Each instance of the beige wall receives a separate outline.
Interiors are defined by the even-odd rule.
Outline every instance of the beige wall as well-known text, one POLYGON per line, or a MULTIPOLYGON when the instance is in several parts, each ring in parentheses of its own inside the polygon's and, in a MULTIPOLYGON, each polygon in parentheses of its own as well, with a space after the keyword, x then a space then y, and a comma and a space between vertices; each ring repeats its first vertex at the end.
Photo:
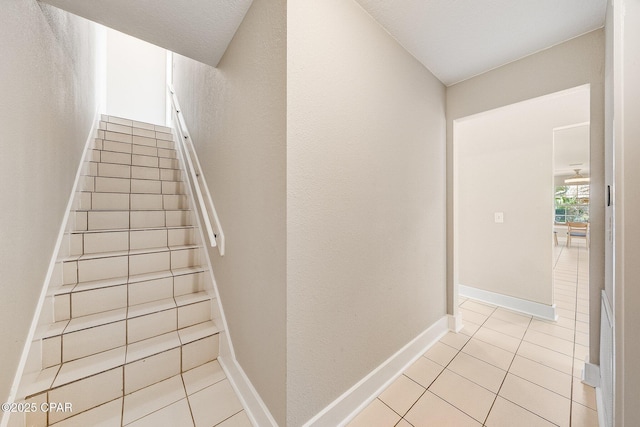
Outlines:
POLYGON ((288 426, 300 426, 445 314, 445 155, 444 86, 353 1, 329 0, 318 2, 288 1, 287 156, 287 378, 288 426))
POLYGON ((285 1, 255 0, 218 67, 214 69, 175 54, 174 85, 219 215, 226 238, 226 255, 221 258, 216 249, 210 250, 214 271, 237 359, 278 423, 285 426, 286 298, 286 99, 286 42, 285 1))
POLYGON ((0 174, 2 205, 0 217, 0 288, 4 292, 0 301, 0 361, 0 401, 6 401, 28 333, 69 198, 81 155, 97 108, 96 85, 96 27, 89 22, 33 0, 8 0, 3 2, 0 22, 0 79, 3 99, 0 103, 0 143, 2 147, 0 158, 0 174))
POLYGON ((614 2, 613 13, 613 63, 615 68, 614 81, 614 122, 613 126, 615 161, 615 256, 616 263, 614 299, 615 331, 615 427, 640 425, 640 406, 637 401, 640 394, 640 342, 637 337, 640 324, 640 285, 640 234, 637 227, 637 220, 640 209, 640 194, 638 190, 640 179, 640 143, 640 122, 638 118, 640 111, 640 5, 634 0, 614 2))
POLYGON ((553 304, 552 257, 553 191, 554 128, 589 121, 589 88, 583 87, 522 102, 457 120, 454 125, 454 156, 456 273, 458 279, 456 283, 547 305, 553 304), (503 212, 504 222, 496 223, 493 216, 497 212, 503 212))
MULTIPOLYGON (((590 211, 591 233, 590 260, 590 361, 598 364, 599 344, 600 291, 604 285, 604 141, 604 31, 600 29, 589 33, 447 88, 447 186, 448 202, 447 212, 448 223, 452 225, 453 213, 453 120, 528 99, 589 83, 591 87, 591 134, 591 204, 590 211)), ((447 229, 448 238, 447 261, 448 308, 450 313, 454 311, 453 258, 453 226, 447 229)))
POLYGON ((112 29, 107 29, 107 78, 106 109, 105 114, 156 124, 164 125, 166 117, 166 50, 112 29))

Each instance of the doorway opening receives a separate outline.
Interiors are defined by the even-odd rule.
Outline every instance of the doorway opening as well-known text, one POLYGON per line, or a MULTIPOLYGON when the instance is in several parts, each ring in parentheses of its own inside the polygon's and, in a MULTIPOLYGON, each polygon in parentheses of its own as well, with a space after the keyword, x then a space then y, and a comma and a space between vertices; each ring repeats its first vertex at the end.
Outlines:
MULTIPOLYGON (((576 170, 567 169, 571 164, 585 177, 589 171, 589 148, 590 86, 585 85, 454 120, 453 160, 454 226, 454 286, 461 297, 468 297, 544 319, 557 320, 559 313, 569 317, 569 307, 562 297, 557 297, 554 286, 559 249, 567 246, 567 238, 571 237, 570 245, 576 247, 589 241, 576 235, 567 236, 568 222, 588 222, 588 185, 577 186, 564 183, 576 170), (586 155, 569 161, 574 150, 568 139, 586 135, 586 155), (557 187, 566 187, 562 195, 556 194, 557 187), (556 163, 561 161, 564 168, 556 170, 556 163), (558 204, 558 200, 571 203, 558 204)), ((588 255, 582 255, 586 262, 581 269, 588 276, 588 255)), ((588 285, 583 292, 588 306, 588 285)), ((576 318, 575 309, 571 319, 576 318)))

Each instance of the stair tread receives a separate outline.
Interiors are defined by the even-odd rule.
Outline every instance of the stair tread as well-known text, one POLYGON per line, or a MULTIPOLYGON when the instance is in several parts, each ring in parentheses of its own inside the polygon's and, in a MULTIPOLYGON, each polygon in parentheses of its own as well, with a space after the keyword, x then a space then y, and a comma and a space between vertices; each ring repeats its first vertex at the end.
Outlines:
POLYGON ((201 292, 186 294, 174 297, 177 306, 179 307, 204 301, 212 299, 212 296, 205 291, 201 291, 201 292))
POLYGON ((72 293, 91 290, 114 286, 127 285, 127 279, 126 275, 121 277, 117 277, 76 283, 75 287, 71 290, 71 294, 72 293))
POLYGON ((114 230, 110 229, 92 230, 75 230, 68 232, 71 234, 82 234, 105 233, 114 233, 125 232, 130 230, 137 231, 143 230, 147 231, 158 230, 164 230, 187 229, 194 229, 197 227, 194 225, 185 225, 183 226, 175 226, 153 227, 149 227, 142 229, 127 229, 129 228, 114 230))
POLYGON ((158 300, 140 304, 129 306, 127 317, 129 319, 146 315, 153 313, 170 309, 176 308, 176 303, 173 297, 158 300))
POLYGON ((214 321, 209 321, 201 323, 189 327, 178 330, 179 337, 183 345, 190 343, 209 336, 214 335, 220 332, 220 330, 214 321))
POLYGON ((168 333, 133 343, 127 346, 126 363, 131 363, 168 350, 182 346, 177 331, 173 331, 168 333))
POLYGON ((60 369, 51 387, 57 387, 103 372, 116 368, 125 364, 126 350, 126 345, 113 349, 64 363, 60 367, 60 369))
POLYGON ((127 308, 118 308, 120 309, 111 310, 103 312, 72 318, 64 332, 64 334, 74 332, 123 320, 127 318, 127 308))
POLYGON ((188 249, 196 249, 202 247, 199 245, 193 244, 191 245, 171 245, 154 247, 139 249, 131 249, 123 251, 101 252, 91 253, 76 255, 70 255, 62 259, 63 262, 78 261, 95 259, 99 259, 123 256, 140 255, 150 253, 156 253, 170 251, 176 251, 188 249))
POLYGON ((131 319, 195 303, 214 299, 213 296, 204 291, 195 293, 182 295, 174 297, 166 298, 107 311, 76 317, 69 320, 60 321, 53 324, 42 334, 42 338, 48 338, 75 332, 100 326, 124 320, 131 319))

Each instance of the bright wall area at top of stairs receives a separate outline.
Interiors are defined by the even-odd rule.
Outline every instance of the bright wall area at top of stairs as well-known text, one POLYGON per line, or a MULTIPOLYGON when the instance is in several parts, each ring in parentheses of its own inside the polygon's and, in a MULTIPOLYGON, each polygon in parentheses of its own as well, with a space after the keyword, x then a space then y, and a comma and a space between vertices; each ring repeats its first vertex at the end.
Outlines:
POLYGON ((165 125, 166 109, 166 50, 154 45, 112 29, 107 29, 107 77, 106 114, 119 117, 127 117, 134 120, 161 125, 165 125))

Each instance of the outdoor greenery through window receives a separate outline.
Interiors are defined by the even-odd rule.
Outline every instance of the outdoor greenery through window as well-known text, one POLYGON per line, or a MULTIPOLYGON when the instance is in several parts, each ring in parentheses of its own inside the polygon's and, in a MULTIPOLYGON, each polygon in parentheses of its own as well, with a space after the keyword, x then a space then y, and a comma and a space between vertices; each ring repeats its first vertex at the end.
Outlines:
POLYGON ((567 185, 565 186, 555 186, 555 223, 580 222, 589 222, 589 185, 567 185))

